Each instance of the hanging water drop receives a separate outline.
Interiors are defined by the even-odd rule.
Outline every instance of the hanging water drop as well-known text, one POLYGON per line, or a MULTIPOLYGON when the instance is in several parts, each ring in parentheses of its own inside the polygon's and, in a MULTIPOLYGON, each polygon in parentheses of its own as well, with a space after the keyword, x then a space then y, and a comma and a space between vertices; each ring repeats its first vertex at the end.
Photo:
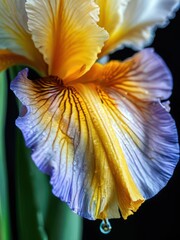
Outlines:
POLYGON ((107 234, 110 233, 110 232, 112 228, 110 223, 108 219, 104 219, 104 221, 103 219, 100 225, 100 230, 103 234, 107 234))

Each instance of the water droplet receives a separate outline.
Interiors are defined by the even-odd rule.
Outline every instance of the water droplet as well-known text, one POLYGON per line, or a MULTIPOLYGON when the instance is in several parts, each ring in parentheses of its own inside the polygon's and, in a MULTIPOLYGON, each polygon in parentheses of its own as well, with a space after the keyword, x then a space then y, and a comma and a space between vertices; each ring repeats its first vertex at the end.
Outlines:
POLYGON ((104 221, 103 219, 100 225, 100 230, 103 234, 107 234, 110 233, 110 232, 112 228, 110 223, 108 219, 104 219, 104 221))

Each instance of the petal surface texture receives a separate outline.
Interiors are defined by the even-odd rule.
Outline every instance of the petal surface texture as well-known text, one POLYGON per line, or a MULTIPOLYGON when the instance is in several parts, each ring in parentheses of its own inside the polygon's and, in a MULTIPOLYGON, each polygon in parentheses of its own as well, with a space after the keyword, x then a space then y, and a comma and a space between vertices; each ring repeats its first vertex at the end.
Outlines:
POLYGON ((104 47, 100 55, 102 56, 118 48, 120 48, 124 45, 129 46, 135 49, 142 49, 146 45, 150 44, 154 37, 154 32, 157 27, 163 27, 167 25, 170 18, 174 17, 174 13, 177 9, 179 5, 179 0, 121 0, 95 0, 100 7, 100 25, 109 31, 110 37, 106 42, 104 47))
POLYGON ((29 19, 28 24, 29 28, 32 32, 33 37, 36 47, 40 50, 49 66, 49 75, 56 75, 63 79, 75 79, 80 76, 85 72, 88 71, 97 58, 97 55, 101 50, 108 36, 107 32, 97 25, 99 9, 97 5, 91 0, 60 0, 62 1, 54 0, 51 1, 47 0, 38 1, 32 0, 27 0, 26 7, 29 19))
POLYGON ((54 194, 68 204, 72 210, 84 217, 90 219, 119 218, 119 209, 124 219, 135 212, 146 199, 151 197, 164 187, 171 176, 178 160, 178 154, 177 131, 173 120, 164 105, 160 103, 160 99, 166 99, 171 93, 171 76, 164 62, 151 50, 145 50, 125 62, 111 62, 106 65, 97 64, 82 78, 76 84, 66 85, 57 77, 50 77, 32 81, 27 78, 27 70, 22 71, 12 83, 11 87, 24 106, 26 106, 27 112, 18 118, 16 124, 22 130, 27 146, 32 149, 32 157, 37 166, 44 172, 50 175, 54 194), (137 92, 141 92, 138 98, 137 92))
POLYGON ((27 15, 25 11, 25 0, 1 0, 0 3, 0 49, 8 50, 14 53, 22 56, 28 59, 38 71, 46 72, 46 66, 43 60, 42 56, 39 52, 35 47, 28 29, 27 26, 27 15))

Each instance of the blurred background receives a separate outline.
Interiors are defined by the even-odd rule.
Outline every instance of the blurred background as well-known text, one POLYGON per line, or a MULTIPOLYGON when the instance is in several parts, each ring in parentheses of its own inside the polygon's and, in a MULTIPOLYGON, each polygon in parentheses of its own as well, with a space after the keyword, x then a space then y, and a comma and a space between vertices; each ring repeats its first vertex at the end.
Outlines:
MULTIPOLYGON (((130 240, 130 239, 137 240, 146 240, 151 239, 156 240, 164 240, 168 239, 172 240, 176 240, 180 239, 179 221, 180 211, 180 164, 178 164, 173 176, 165 188, 157 195, 153 198, 145 202, 136 213, 125 221, 123 219, 111 220, 112 230, 110 234, 105 235, 100 232, 99 227, 101 221, 91 221, 84 219, 83 222, 82 239, 78 240, 117 240, 123 239, 130 240)), ((180 131, 180 45, 179 29, 180 23, 180 11, 166 28, 157 30, 154 42, 151 46, 165 61, 171 70, 174 80, 174 86, 173 93, 171 97, 171 113, 177 124, 178 131, 180 131)), ((12 92, 9 89, 8 96, 8 108, 6 126, 6 150, 8 173, 10 204, 10 211, 12 230, 12 239, 14 240, 18 239, 18 226, 16 194, 15 173, 15 162, 13 161, 15 154, 15 142, 13 142, 17 130, 14 125, 14 122, 18 115, 18 110, 15 103, 15 98, 12 92)), ((125 49, 111 55, 111 59, 117 59, 122 60, 134 54, 133 50, 125 49)), ((71 233, 72 224, 68 226, 69 232, 69 240, 73 240, 71 233)), ((52 211, 54 214, 55 210, 54 205, 52 205, 52 211)), ((61 240, 54 237, 50 240, 61 240)), ((31 196, 25 196, 31 201, 31 196)), ((56 222, 51 222, 52 227, 56 222)), ((62 228, 59 224, 57 228, 62 228)), ((26 228, 31 226, 24 225, 26 228)), ((31 239, 36 240, 36 237, 31 239)))

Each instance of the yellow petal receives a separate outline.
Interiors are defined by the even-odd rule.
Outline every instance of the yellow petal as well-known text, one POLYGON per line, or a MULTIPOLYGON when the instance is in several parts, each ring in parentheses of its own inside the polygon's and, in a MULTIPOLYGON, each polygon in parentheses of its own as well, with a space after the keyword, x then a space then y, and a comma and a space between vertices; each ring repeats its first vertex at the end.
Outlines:
MULTIPOLYGON (((111 117, 111 113, 110 108, 115 113, 117 110, 115 106, 116 104, 110 96, 100 88, 93 84, 89 84, 85 85, 77 84, 76 89, 79 93, 86 105, 86 114, 89 115, 92 122, 92 127, 89 129, 95 129, 91 139, 94 139, 95 151, 98 151, 99 155, 95 159, 98 165, 97 169, 98 170, 94 169, 98 176, 94 178, 94 183, 96 187, 99 181, 99 188, 92 186, 94 193, 96 201, 100 198, 99 202, 101 203, 105 195, 105 207, 103 211, 99 211, 101 206, 99 204, 99 210, 95 209, 99 212, 97 218, 113 218, 118 216, 115 210, 116 204, 120 209, 120 211, 124 219, 125 219, 130 215, 137 210, 144 201, 144 199, 136 185, 128 168, 126 160, 126 155, 119 143, 115 122, 112 121, 111 117), (112 213, 117 215, 112 216, 112 213)), ((121 118, 119 114, 118 122, 121 122, 121 118)))
POLYGON ((109 39, 107 40, 103 49, 100 55, 101 57, 106 54, 117 49, 118 48, 122 48, 123 45, 129 46, 139 50, 143 48, 146 45, 150 44, 154 37, 154 31, 158 27, 163 27, 168 24, 168 20, 174 16, 174 12, 178 9, 179 0, 171 0, 167 1, 161 0, 143 0, 105 0, 107 1, 99 0, 95 0, 100 6, 100 25, 109 31, 110 35, 109 39))
POLYGON ((179 159, 179 148, 177 131, 173 120, 160 100, 165 100, 170 95, 172 84, 170 73, 160 57, 154 54, 152 50, 147 49, 137 54, 131 59, 123 63, 114 61, 105 65, 95 64, 88 73, 77 81, 73 81, 67 85, 57 77, 48 77, 32 81, 27 78, 27 70, 22 71, 12 83, 11 88, 26 108, 26 112, 17 119, 16 123, 23 133, 28 147, 32 149, 32 158, 40 170, 49 174, 53 188, 53 193, 62 200, 68 203, 71 209, 82 216, 90 219, 119 218, 119 208, 124 219, 137 210, 144 200, 153 196, 165 186, 170 178, 179 159))
POLYGON ((8 50, 24 57, 30 60, 33 64, 36 69, 42 72, 46 72, 46 67, 41 54, 39 52, 35 47, 30 34, 27 27, 27 16, 25 10, 25 0, 2 0, 0 4, 0 49, 8 49, 8 50))
POLYGON ((170 96, 172 92, 172 76, 166 64, 160 56, 154 52, 154 49, 150 48, 146 48, 136 54, 132 57, 122 62, 118 61, 111 61, 104 65, 97 63, 93 65, 89 72, 88 72, 77 81, 84 84, 89 83, 94 83, 98 84, 103 88, 105 87, 110 89, 114 89, 119 92, 122 96, 128 97, 136 99, 143 99, 143 101, 152 101, 167 100, 170 96))
MULTIPOLYGON (((143 197, 146 199, 150 198, 159 192, 167 183, 172 175, 175 168, 179 160, 179 149, 177 129, 174 121, 169 113, 169 107, 166 106, 170 103, 164 102, 171 96, 172 86, 172 77, 166 65, 161 58, 150 49, 145 49, 137 54, 133 57, 124 62, 112 61, 107 64, 102 66, 99 64, 95 66, 80 80, 84 86, 86 82, 85 79, 88 78, 88 84, 96 84, 96 89, 100 88, 99 93, 107 115, 112 127, 111 132, 115 132, 120 147, 125 156, 126 162, 134 180, 143 197), (99 70, 99 75, 95 72, 99 70)), ((92 103, 92 98, 88 100, 92 103)), ((100 115, 101 110, 98 105, 100 115)))
POLYGON ((130 0, 95 0, 95 1, 98 5, 100 8, 100 21, 97 23, 102 27, 103 27, 108 31, 109 35, 109 39, 106 41, 104 46, 100 54, 99 53, 99 58, 109 53, 113 50, 114 50, 114 39, 117 38, 117 31, 119 35, 119 33, 121 24, 123 23, 124 13, 124 12, 129 1, 130 0))
POLYGON ((29 20, 28 24, 29 28, 32 32, 33 39, 37 48, 40 50, 49 66, 49 74, 58 76, 62 79, 66 79, 68 78, 75 79, 80 76, 90 68, 97 58, 97 54, 100 52, 104 42, 107 38, 107 33, 95 23, 98 21, 98 15, 99 9, 92 0, 64 0, 60 1, 54 0, 50 1, 46 0, 37 1, 33 0, 28 0, 26 4, 26 8, 29 20))
POLYGON ((32 66, 33 64, 26 58, 22 56, 11 52, 7 50, 0 50, 0 71, 4 70, 14 65, 20 65, 20 64, 32 66))
POLYGON ((22 71, 11 86, 17 96, 27 108, 27 112, 25 116, 19 117, 16 123, 23 132, 27 146, 33 149, 32 157, 39 168, 50 175, 54 194, 68 203, 72 210, 85 217, 90 219, 119 218, 119 207, 124 218, 136 211, 144 200, 132 178, 126 162, 125 155, 119 143, 116 133, 111 123, 108 106, 113 107, 114 103, 106 93, 93 84, 77 84, 66 87, 60 79, 51 77, 32 81, 27 78, 27 71, 22 71))
POLYGON ((111 37, 118 28, 123 21, 123 19, 124 11, 129 0, 95 0, 95 1, 98 5, 100 8, 100 19, 98 23, 100 26, 105 28, 108 32, 110 36, 111 37))

